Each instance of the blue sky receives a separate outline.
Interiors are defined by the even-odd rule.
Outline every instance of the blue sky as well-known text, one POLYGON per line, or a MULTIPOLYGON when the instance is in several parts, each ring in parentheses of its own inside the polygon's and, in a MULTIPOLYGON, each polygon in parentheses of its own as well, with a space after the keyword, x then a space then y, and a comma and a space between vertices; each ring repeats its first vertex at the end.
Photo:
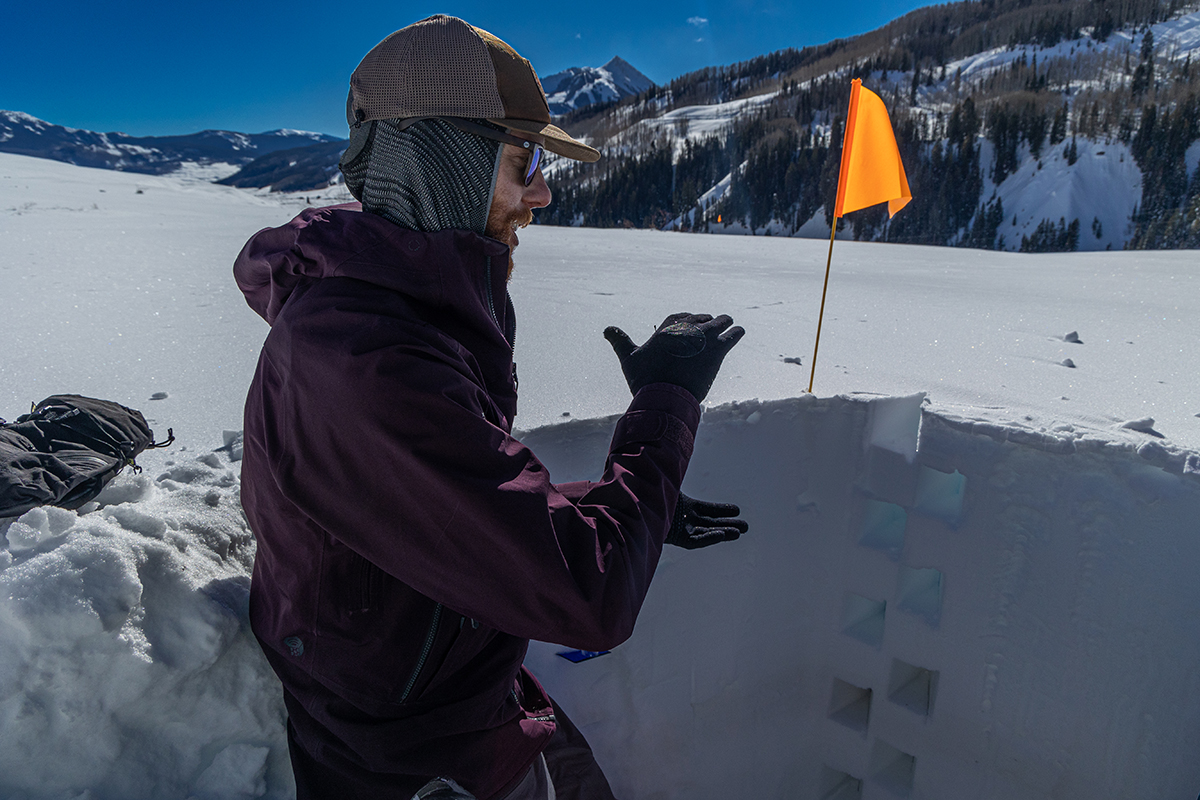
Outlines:
POLYGON ((203 4, 115 0, 105 3, 70 0, 53 4, 15 0, 4 12, 6 32, 0 75, 0 106, 71 127, 145 135, 182 134, 210 128, 252 132, 288 127, 345 136, 344 105, 349 76, 363 55, 390 32, 436 12, 457 15, 507 41, 545 76, 572 66, 599 66, 618 54, 659 84, 705 66, 728 64, 786 47, 801 47, 866 32, 927 2, 868 0, 849 6, 828 2, 757 2, 708 0, 555 4, 480 2, 383 2, 368 0, 339 4, 309 0, 270 3, 212 0, 203 4))

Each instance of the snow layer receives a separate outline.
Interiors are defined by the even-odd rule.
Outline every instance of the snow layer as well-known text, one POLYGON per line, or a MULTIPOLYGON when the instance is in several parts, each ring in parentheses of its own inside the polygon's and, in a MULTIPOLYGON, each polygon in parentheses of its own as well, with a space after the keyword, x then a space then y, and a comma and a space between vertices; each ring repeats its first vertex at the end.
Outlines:
MULTIPOLYGON (((532 227, 523 234, 513 292, 520 313, 521 434, 560 480, 594 476, 627 391, 601 329, 618 323, 639 341, 670 311, 728 312, 749 331, 715 384, 684 489, 698 497, 739 502, 752 530, 738 542, 698 552, 668 550, 633 638, 610 654, 573 665, 539 644, 528 661, 587 733, 621 797, 786 797, 1189 798, 1199 784, 1197 716, 1200 712, 1200 591, 1192 573, 1200 555, 1200 412, 1194 392, 1200 290, 1188 252, 1028 255, 837 242, 814 395, 806 395, 826 244, 803 240, 532 227)), ((266 327, 244 306, 228 272, 234 255, 254 229, 287 220, 304 197, 270 199, 233 189, 0 155, 0 291, 9 301, 0 322, 0 415, 11 418, 51 392, 89 393, 143 409, 159 434, 173 426, 177 445, 142 456, 143 475, 125 474, 80 512, 40 509, 0 525, 0 798, 290 797, 280 691, 247 630, 245 601, 253 541, 238 510, 238 431, 242 400, 266 327)))

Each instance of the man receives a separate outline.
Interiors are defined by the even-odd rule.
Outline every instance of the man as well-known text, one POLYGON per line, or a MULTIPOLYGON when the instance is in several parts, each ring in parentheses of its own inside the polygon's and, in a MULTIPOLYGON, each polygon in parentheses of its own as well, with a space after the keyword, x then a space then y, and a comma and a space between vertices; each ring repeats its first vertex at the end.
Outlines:
POLYGON ((519 228, 552 199, 540 170, 545 149, 572 159, 595 160, 600 154, 551 125, 544 94, 531 66, 502 41, 457 19, 437 15, 394 33, 369 52, 352 76, 347 109, 352 139, 340 165, 358 206, 306 210, 288 225, 256 234, 239 255, 234 272, 249 304, 272 325, 246 402, 242 502, 258 542, 251 592, 251 625, 285 690, 289 743, 299 798, 612 798, 583 737, 521 663, 531 637, 589 650, 609 649, 629 637, 665 541, 692 548, 735 538, 747 528, 734 507, 699 503, 679 495, 704 397, 724 356, 744 332, 727 317, 675 314, 640 348, 617 328, 606 330, 635 397, 617 427, 600 481, 554 485, 533 454, 510 436, 517 394, 512 351, 516 320, 506 287, 519 228))

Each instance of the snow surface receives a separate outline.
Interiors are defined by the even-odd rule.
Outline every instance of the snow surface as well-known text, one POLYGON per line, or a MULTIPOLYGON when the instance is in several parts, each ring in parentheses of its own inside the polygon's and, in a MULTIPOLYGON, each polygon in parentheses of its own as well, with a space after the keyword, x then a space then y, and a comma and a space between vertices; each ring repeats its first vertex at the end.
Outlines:
MULTIPOLYGON (((1192 252, 1038 255, 837 242, 813 396, 806 394, 827 244, 809 240, 535 227, 523 232, 514 281, 522 396, 517 424, 557 481, 594 476, 628 392, 601 330, 618 323, 639 341, 670 311, 728 312, 748 330, 713 387, 684 490, 696 496, 740 503, 752 531, 737 542, 698 552, 667 551, 632 639, 609 654, 574 665, 536 644, 527 661, 587 734, 621 798, 1188 798, 1200 790, 1200 585, 1193 576, 1200 556, 1200 401, 1197 397, 1199 281, 1192 252)), ((229 274, 234 255, 254 230, 286 221, 306 200, 0 154, 0 292, 8 301, 0 322, 0 415, 11 419, 48 394, 78 391, 143 409, 159 436, 172 426, 178 443, 141 456, 142 475, 126 472, 80 513, 49 508, 0 524, 0 798, 287 798, 291 793, 280 693, 247 628, 245 603, 254 542, 237 507, 240 407, 267 326, 246 308, 229 274)))

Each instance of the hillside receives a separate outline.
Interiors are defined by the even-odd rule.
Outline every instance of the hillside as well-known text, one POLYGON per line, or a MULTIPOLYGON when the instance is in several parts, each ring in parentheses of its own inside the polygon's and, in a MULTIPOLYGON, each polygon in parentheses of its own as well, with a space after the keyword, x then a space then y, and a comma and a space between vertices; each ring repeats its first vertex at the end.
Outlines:
POLYGON ((865 35, 801 50, 785 50, 731 66, 701 70, 609 107, 585 109, 565 115, 561 124, 606 153, 597 165, 557 164, 553 168, 556 203, 539 218, 552 224, 671 228, 720 233, 828 236, 849 83, 859 77, 888 104, 915 200, 888 225, 878 207, 849 217, 843 236, 859 239, 1036 251, 1185 247, 1199 244, 1196 168, 1199 158, 1196 90, 1200 80, 1191 62, 1200 48, 1200 12, 1178 2, 1000 2, 989 0, 923 8, 865 35))
POLYGON ((184 165, 206 167, 215 174, 226 175, 261 156, 278 151, 321 143, 337 142, 336 137, 310 132, 280 129, 258 134, 249 134, 219 130, 208 130, 186 135, 137 137, 117 132, 102 133, 57 125, 21 112, 0 110, 0 152, 46 158, 77 165, 147 174, 165 174, 177 171, 184 165))

